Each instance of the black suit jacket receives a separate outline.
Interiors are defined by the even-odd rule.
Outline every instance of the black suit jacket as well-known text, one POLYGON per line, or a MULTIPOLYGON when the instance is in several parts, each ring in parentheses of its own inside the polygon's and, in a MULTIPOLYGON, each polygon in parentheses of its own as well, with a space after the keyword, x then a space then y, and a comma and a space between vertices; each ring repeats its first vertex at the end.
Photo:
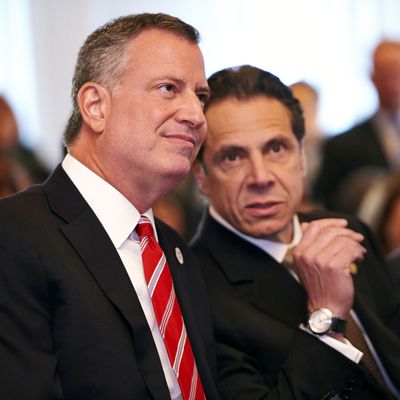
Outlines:
POLYGON ((315 198, 330 209, 342 210, 349 211, 343 202, 340 191, 341 185, 348 179, 352 177, 352 174, 364 168, 388 170, 390 167, 388 160, 379 138, 379 133, 371 118, 370 118, 346 132, 326 140, 322 149, 321 166, 313 190, 315 198))
MULTIPOLYGON (((384 399, 371 383, 366 371, 314 337, 298 328, 301 323, 305 321, 307 312, 305 291, 285 268, 263 251, 228 230, 207 215, 192 245, 201 262, 212 305, 217 347, 220 395, 225 399, 322 399, 339 398, 376 399, 384 399)), ((354 221, 349 225, 365 235, 364 245, 369 249, 365 259, 359 266, 359 272, 355 277, 356 296, 354 307, 393 381, 400 387, 400 311, 381 259, 381 253, 365 228, 354 221)), ((308 220, 328 216, 323 213, 301 217, 308 220)))
MULTIPOLYGON (((0 398, 6 400, 34 400, 59 399, 82 400, 98 399, 121 400, 171 399, 153 339, 138 299, 124 267, 111 241, 96 216, 62 169, 58 167, 48 181, 0 202, 0 398)), ((216 369, 213 340, 206 291, 199 270, 189 249, 177 234, 160 221, 156 221, 159 240, 167 258, 202 382, 208 399, 218 399, 212 374, 216 369), (183 252, 184 265, 178 263, 174 252, 177 247, 183 252)))
POLYGON ((400 249, 398 249, 395 253, 387 257, 387 263, 388 267, 395 289, 396 289, 399 296, 400 298, 400 249))

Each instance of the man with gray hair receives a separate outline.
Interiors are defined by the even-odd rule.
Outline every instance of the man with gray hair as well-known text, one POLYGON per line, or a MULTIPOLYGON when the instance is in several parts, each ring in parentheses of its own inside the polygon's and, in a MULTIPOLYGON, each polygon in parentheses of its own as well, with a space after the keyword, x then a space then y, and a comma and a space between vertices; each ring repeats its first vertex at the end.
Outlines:
POLYGON ((0 398, 9 400, 50 399, 96 400, 155 399, 218 399, 213 377, 215 365, 213 340, 204 286, 193 256, 183 241, 175 232, 153 216, 151 206, 186 176, 207 132, 203 108, 209 94, 197 30, 179 19, 163 14, 139 14, 119 18, 98 29, 88 37, 80 51, 73 80, 73 110, 65 132, 68 154, 46 182, 0 202, 0 398))

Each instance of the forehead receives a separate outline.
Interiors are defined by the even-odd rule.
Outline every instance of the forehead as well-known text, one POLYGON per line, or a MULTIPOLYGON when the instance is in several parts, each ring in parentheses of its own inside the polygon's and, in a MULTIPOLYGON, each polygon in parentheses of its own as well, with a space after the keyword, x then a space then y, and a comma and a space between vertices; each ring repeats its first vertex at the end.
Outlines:
POLYGON ((144 72, 148 74, 172 73, 176 74, 185 73, 187 78, 201 81, 201 85, 207 85, 204 68, 204 60, 200 49, 197 44, 166 30, 156 29, 149 29, 143 31, 131 40, 128 46, 128 50, 130 54, 130 65, 139 72, 144 72))
POLYGON ((213 144, 232 141, 237 142, 249 143, 254 139, 268 140, 277 135, 286 135, 295 137, 292 131, 290 114, 288 109, 279 101, 275 99, 262 96, 258 96, 244 100, 239 100, 235 98, 229 98, 213 104, 208 108, 205 115, 207 120, 208 130, 207 144, 213 144))

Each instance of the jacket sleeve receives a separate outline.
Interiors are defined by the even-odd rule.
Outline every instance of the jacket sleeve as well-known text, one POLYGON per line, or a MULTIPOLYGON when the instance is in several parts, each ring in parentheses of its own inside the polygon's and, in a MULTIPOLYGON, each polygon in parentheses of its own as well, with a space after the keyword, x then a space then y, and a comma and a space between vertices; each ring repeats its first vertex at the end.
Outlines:
MULTIPOLYGON (((353 393, 363 391, 362 385, 365 379, 364 372, 354 363, 309 335, 299 331, 294 340, 287 357, 282 366, 276 379, 268 378, 261 373, 260 357, 251 357, 247 352, 226 344, 218 343, 219 375, 219 390, 222 399, 249 400, 266 400, 323 399, 352 398, 353 393)), ((264 356, 266 358, 275 356, 266 350, 264 356)), ((366 397, 356 397, 359 398, 368 399, 369 395, 365 394, 366 397)))

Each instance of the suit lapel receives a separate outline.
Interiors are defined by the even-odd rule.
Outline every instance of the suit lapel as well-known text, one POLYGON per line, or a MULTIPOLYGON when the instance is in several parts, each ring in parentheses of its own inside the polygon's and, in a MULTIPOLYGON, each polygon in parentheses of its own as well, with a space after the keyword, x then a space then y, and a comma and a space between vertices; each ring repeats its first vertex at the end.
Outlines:
POLYGON ((202 234, 202 240, 206 242, 208 247, 232 285, 238 288, 246 282, 250 285, 247 301, 260 310, 278 320, 290 326, 297 326, 305 320, 306 306, 306 295, 304 290, 287 270, 266 253, 252 244, 242 239, 222 226, 207 215, 204 224, 204 230, 202 234))
POLYGON ((140 366, 143 378, 155 398, 163 398, 169 395, 168 390, 153 339, 139 301, 125 269, 109 237, 95 215, 60 166, 45 184, 45 189, 51 209, 67 222, 60 230, 79 255, 91 274, 106 296, 116 307, 131 326, 138 364, 140 366))
POLYGON ((266 313, 283 322, 291 326, 296 327, 301 323, 305 322, 306 316, 306 305, 307 297, 303 288, 285 268, 270 257, 264 271, 255 279, 252 303, 257 307, 261 309, 266 313))

